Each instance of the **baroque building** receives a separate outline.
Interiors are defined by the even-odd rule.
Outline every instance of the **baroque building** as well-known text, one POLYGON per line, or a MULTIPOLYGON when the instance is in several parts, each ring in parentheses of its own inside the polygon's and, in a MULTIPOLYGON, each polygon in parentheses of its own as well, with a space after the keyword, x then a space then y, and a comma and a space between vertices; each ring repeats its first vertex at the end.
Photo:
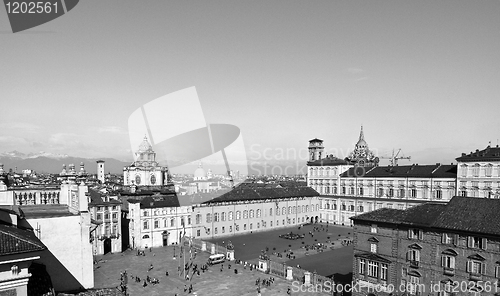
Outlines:
MULTIPOLYGON (((349 218, 362 213, 385 207, 403 209, 431 201, 447 203, 455 194, 457 178, 457 166, 440 164, 430 165, 388 166, 378 166, 379 160, 369 148, 364 136, 363 128, 353 151, 344 161, 329 154, 323 159, 312 160, 307 163, 308 169, 307 185, 320 193, 320 200, 321 210, 320 221, 343 225, 353 225, 349 218)), ((315 139, 310 141, 309 147, 323 147, 321 140, 315 139), (317 144, 311 146, 311 141, 317 144)))
POLYGON ((428 203, 404 210, 384 208, 353 217, 354 225, 354 242, 353 279, 358 285, 358 289, 352 295, 475 295, 498 295, 499 290, 498 281, 500 277, 500 229, 496 222, 500 208, 500 200, 479 198, 455 197, 447 204, 428 203))
POLYGON ((489 145, 481 151, 478 148, 475 152, 471 152, 468 154, 463 153, 460 157, 456 158, 458 165, 458 183, 456 195, 464 196, 490 198, 500 198, 500 146, 492 147, 489 145))
POLYGON ((137 151, 135 152, 134 161, 131 165, 123 169, 124 178, 123 183, 125 186, 129 186, 133 185, 138 186, 166 186, 169 181, 169 175, 168 168, 160 166, 158 162, 156 162, 156 155, 146 136, 145 136, 137 151))

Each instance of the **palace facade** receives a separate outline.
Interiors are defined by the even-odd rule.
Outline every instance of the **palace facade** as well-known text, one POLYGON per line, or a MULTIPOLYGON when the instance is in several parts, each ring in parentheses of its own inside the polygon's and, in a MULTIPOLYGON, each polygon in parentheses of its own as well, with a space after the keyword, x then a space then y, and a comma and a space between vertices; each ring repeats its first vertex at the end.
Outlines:
POLYGON ((354 296, 376 295, 496 295, 499 290, 498 281, 500 277, 500 229, 497 222, 500 209, 500 200, 479 198, 453 197, 447 204, 437 203, 428 203, 404 210, 383 208, 351 218, 354 222, 354 241, 353 280, 362 288, 354 292, 354 296))
POLYGON ((308 163, 308 185, 320 193, 320 221, 343 225, 352 225, 350 218, 359 214, 386 207, 391 208, 405 209, 425 202, 434 201, 444 203, 448 201, 456 194, 457 182, 457 166, 440 164, 430 165, 388 166, 378 166, 379 160, 369 148, 364 136, 363 129, 361 129, 360 136, 353 152, 345 159, 339 159, 330 154, 320 160, 313 157, 322 155, 323 148, 322 141, 318 139, 311 140, 309 147, 311 157, 308 163))

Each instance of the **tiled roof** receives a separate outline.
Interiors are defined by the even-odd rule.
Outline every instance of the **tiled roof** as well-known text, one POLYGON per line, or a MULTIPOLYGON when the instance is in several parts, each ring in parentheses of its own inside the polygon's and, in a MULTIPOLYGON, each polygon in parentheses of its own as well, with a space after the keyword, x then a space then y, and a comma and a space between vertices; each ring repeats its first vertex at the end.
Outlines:
POLYGON ((35 235, 32 230, 25 230, 18 228, 14 226, 4 225, 0 224, 0 256, 15 254, 38 251, 42 251, 46 248, 35 235))
POLYGON ((428 203, 416 206, 406 210, 389 209, 385 208, 363 214, 350 218, 355 221, 380 222, 421 226, 431 227, 437 229, 447 229, 447 230, 500 236, 500 221, 497 214, 500 213, 500 199, 494 199, 476 198, 455 196, 446 204, 428 203))
POLYGON ((496 146, 497 147, 491 147, 489 146, 485 148, 486 149, 480 151, 476 149, 476 152, 471 152, 468 154, 462 153, 461 157, 456 158, 457 161, 462 162, 483 161, 500 161, 500 147, 496 146))
POLYGON ((426 203, 421 205, 415 206, 406 210, 393 209, 383 208, 353 217, 350 219, 375 222, 379 222, 425 226, 430 226, 434 220, 442 211, 447 206, 443 204, 430 203, 426 203))
POLYGON ((174 207, 178 207, 180 206, 177 194, 170 194, 166 195, 162 194, 157 194, 159 195, 146 196, 140 199, 132 199, 134 198, 128 199, 129 204, 130 203, 140 203, 140 208, 153 208, 174 207))
POLYGON ((442 212, 440 216, 434 221, 433 226, 439 228, 444 228, 452 230, 458 230, 495 235, 500 235, 500 220, 498 216, 500 212, 500 199, 471 198, 469 197, 459 197, 457 196, 447 203, 446 210, 442 212))
POLYGON ((109 201, 107 203, 104 199, 105 195, 93 189, 89 188, 88 193, 89 197, 90 195, 91 200, 89 204, 91 205, 95 205, 114 204, 121 204, 121 202, 114 199, 109 199, 109 201))
POLYGON ((308 142, 323 142, 323 140, 316 138, 313 139, 308 142))
POLYGON ((359 167, 351 168, 342 174, 341 177, 345 177, 390 178, 404 178, 408 177, 413 178, 456 178, 457 172, 457 165, 448 165, 436 164, 434 165, 420 165, 398 166, 380 166, 372 168, 367 168, 359 167))
POLYGON ((351 164, 351 163, 345 160, 337 158, 338 157, 329 156, 328 157, 321 159, 307 162, 307 166, 332 166, 343 165, 347 165, 351 164))
POLYGON ((276 199, 282 198, 301 197, 306 197, 319 196, 319 193, 313 189, 309 187, 297 187, 275 188, 240 188, 238 187, 227 193, 226 193, 221 196, 208 201, 203 203, 205 204, 222 202, 241 201, 255 200, 276 199))

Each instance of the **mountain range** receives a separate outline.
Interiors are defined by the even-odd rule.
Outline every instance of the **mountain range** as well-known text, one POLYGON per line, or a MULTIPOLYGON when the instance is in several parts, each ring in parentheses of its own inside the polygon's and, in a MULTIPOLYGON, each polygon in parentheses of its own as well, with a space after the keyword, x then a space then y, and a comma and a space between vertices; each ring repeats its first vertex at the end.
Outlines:
POLYGON ((30 169, 38 173, 61 173, 63 165, 69 166, 69 164, 74 164, 76 172, 80 170, 80 164, 83 163, 85 169, 88 173, 95 174, 97 171, 97 166, 96 161, 101 160, 105 161, 105 171, 106 173, 110 172, 116 174, 122 174, 124 166, 128 166, 132 162, 126 162, 110 158, 91 159, 58 154, 47 153, 47 152, 32 153, 26 154, 15 150, 10 152, 0 153, 0 161, 4 166, 4 170, 7 171, 12 170, 20 173, 23 169, 30 169))

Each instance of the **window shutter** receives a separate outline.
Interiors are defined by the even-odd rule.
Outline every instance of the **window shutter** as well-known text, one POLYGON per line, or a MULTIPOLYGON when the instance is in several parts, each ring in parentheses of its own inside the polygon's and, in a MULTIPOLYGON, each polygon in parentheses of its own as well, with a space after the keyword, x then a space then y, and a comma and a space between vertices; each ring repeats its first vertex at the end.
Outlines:
POLYGON ((459 246, 459 236, 458 234, 454 234, 453 237, 453 243, 455 246, 459 246))
POLYGON ((410 259, 410 252, 409 250, 406 254, 406 260, 409 261, 410 259))
POLYGON ((441 266, 444 267, 445 267, 445 260, 446 260, 445 256, 442 256, 441 259, 441 266))
POLYGON ((480 273, 483 274, 487 273, 485 272, 486 270, 486 263, 481 263, 481 269, 480 273))
POLYGON ((420 253, 418 250, 413 251, 415 252, 415 261, 420 261, 420 255, 419 257, 420 253))
POLYGON ((467 236, 467 246, 468 248, 472 248, 473 244, 473 238, 469 236, 468 238, 467 236))
POLYGON ((418 238, 419 240, 423 240, 423 230, 418 230, 418 238))
POLYGON ((466 272, 471 272, 472 269, 471 264, 472 266, 472 261, 467 261, 466 270, 466 272))
POLYGON ((442 242, 440 243, 445 244, 446 242, 446 233, 442 233, 442 242))
POLYGON ((482 249, 486 250, 487 248, 487 238, 482 238, 482 249))
POLYGON ((411 234, 412 229, 408 229, 408 238, 411 238, 412 237, 411 234))

